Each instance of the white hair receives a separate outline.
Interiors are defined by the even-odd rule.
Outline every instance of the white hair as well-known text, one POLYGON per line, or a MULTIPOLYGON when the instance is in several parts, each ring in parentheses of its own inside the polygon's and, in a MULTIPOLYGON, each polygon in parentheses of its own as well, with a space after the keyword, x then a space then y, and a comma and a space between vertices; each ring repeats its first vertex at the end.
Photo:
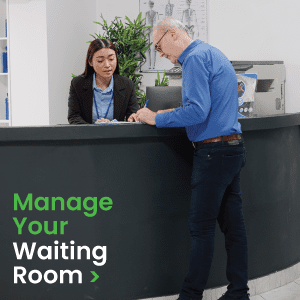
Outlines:
POLYGON ((183 32, 188 38, 189 36, 187 32, 186 27, 181 21, 180 21, 171 17, 167 17, 158 23, 156 27, 159 33, 162 35, 169 29, 172 28, 176 28, 183 32))

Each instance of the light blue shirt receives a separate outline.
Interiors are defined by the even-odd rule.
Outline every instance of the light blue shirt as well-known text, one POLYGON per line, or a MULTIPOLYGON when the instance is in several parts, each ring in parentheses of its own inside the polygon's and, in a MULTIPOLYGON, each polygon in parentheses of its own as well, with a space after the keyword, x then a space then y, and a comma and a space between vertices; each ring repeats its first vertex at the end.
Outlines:
POLYGON ((240 124, 238 121, 238 84, 236 74, 232 65, 226 56, 218 49, 197 39, 185 49, 179 57, 178 61, 182 66, 182 99, 183 107, 178 108, 174 111, 158 114, 155 118, 157 128, 166 127, 185 127, 189 139, 194 142, 216 137, 221 136, 242 133, 240 124))
POLYGON ((113 118, 113 109, 114 105, 113 100, 113 84, 114 86, 113 75, 111 78, 110 84, 103 92, 101 88, 97 87, 95 78, 95 74, 94 72, 93 79, 93 114, 92 118, 93 123, 98 119, 95 104, 95 100, 97 105, 99 116, 100 119, 105 117, 110 101, 112 101, 106 118, 110 120, 114 119, 113 118))

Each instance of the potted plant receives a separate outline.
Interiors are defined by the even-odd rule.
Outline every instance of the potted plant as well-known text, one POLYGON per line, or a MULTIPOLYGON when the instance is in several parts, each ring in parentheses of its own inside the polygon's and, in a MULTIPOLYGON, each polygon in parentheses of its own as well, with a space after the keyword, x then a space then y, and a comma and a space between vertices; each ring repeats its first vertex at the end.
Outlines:
POLYGON ((165 109, 174 108, 181 106, 182 102, 182 86, 169 86, 169 78, 165 76, 165 71, 162 79, 160 82, 160 76, 157 70, 157 79, 155 79, 155 86, 146 86, 146 98, 149 99, 149 103, 147 107, 151 110, 156 112, 156 111, 165 109))
MULTIPOLYGON (((140 89, 141 80, 142 74, 134 74, 146 62, 146 57, 145 53, 152 43, 149 44, 144 30, 152 26, 143 26, 145 18, 141 20, 141 12, 133 23, 126 15, 125 18, 128 22, 125 27, 121 21, 117 20, 121 17, 116 17, 109 27, 101 14, 104 24, 97 22, 94 23, 101 25, 105 33, 102 35, 95 35, 89 34, 95 39, 109 39, 116 47, 120 72, 120 75, 127 77, 132 80, 135 85, 135 88, 138 101, 141 107, 144 106, 146 100, 146 96, 144 91, 140 89)), ((71 74, 74 78, 77 75, 71 74)), ((90 43, 91 41, 86 42, 90 43)))
POLYGON ((157 70, 157 74, 158 78, 155 81, 155 86, 168 86, 169 82, 169 81, 168 77, 165 77, 165 72, 164 70, 164 75, 161 82, 160 81, 160 76, 158 71, 157 70))

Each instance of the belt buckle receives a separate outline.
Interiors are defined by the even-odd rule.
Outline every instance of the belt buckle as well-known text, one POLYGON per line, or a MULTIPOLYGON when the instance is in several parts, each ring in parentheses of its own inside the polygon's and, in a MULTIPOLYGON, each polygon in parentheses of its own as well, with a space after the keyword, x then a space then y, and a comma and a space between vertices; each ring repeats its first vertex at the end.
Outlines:
POLYGON ((239 143, 239 139, 235 139, 233 140, 227 141, 229 145, 238 145, 239 143))

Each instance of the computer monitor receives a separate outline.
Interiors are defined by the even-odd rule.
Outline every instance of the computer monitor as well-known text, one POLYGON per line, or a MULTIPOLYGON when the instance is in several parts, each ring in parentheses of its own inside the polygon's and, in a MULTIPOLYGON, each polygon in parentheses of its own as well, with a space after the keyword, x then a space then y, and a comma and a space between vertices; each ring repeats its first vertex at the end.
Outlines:
POLYGON ((162 110, 172 108, 176 108, 182 106, 182 87, 180 86, 156 86, 154 87, 146 87, 146 100, 149 99, 149 102, 147 106, 151 111, 157 112, 158 110, 162 110))

